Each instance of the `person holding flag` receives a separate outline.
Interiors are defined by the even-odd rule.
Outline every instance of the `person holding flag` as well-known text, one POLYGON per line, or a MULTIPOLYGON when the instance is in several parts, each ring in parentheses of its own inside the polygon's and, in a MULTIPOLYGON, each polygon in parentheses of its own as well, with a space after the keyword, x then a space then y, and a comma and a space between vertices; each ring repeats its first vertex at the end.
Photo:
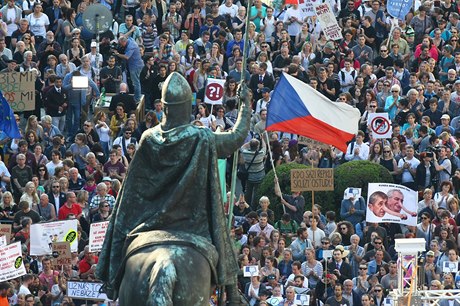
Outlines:
MULTIPOLYGON (((21 134, 20 134, 18 125, 15 118, 13 111, 9 104, 4 97, 2 92, 0 92, 0 135, 5 136, 0 140, 0 144, 4 142, 3 140, 10 139, 21 138, 21 134)), ((3 159, 3 149, 0 149, 1 156, 3 159)))

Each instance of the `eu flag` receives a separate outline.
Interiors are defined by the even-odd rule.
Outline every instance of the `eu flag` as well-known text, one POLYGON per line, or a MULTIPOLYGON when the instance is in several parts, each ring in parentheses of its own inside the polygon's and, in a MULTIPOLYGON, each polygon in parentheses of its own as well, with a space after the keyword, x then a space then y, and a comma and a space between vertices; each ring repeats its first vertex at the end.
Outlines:
POLYGON ((7 135, 11 138, 16 139, 21 138, 21 134, 20 134, 18 126, 15 120, 14 114, 9 104, 4 97, 1 91, 0 92, 0 130, 1 130, 7 135))

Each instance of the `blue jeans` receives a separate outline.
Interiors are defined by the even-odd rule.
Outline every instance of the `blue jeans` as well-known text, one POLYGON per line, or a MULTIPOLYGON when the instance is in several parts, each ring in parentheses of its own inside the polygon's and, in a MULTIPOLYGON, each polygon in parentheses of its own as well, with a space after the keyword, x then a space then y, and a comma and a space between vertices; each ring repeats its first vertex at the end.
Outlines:
POLYGON ((134 98, 136 102, 137 103, 141 98, 141 92, 140 75, 142 68, 142 67, 138 68, 129 68, 131 79, 134 89, 134 98))
POLYGON ((67 133, 67 137, 71 138, 75 137, 76 133, 80 126, 81 110, 81 104, 75 105, 71 103, 70 102, 67 112, 66 117, 67 133))

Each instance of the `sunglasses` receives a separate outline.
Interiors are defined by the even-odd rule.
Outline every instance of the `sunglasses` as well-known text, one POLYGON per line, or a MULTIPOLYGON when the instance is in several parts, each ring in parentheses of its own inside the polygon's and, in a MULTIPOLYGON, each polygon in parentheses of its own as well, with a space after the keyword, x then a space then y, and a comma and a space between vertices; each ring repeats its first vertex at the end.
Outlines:
POLYGON ((400 91, 392 90, 394 91, 390 91, 393 93, 398 93, 400 91))
POLYGON ((381 245, 383 243, 381 242, 374 242, 374 244, 381 245))
POLYGON ((130 132, 125 132, 125 134, 129 135, 133 134, 130 132))
POLYGON ((380 52, 388 52, 388 50, 380 50, 380 52))
POLYGON ((377 289, 375 289, 374 292, 381 292, 383 290, 377 289))
POLYGON ((366 270, 368 268, 364 267, 361 267, 358 269, 362 270, 366 270))
POLYGON ((45 169, 39 169, 39 171, 45 171, 45 169))
POLYGON ((385 87, 390 87, 390 84, 384 84, 385 87))
POLYGON ((383 153, 391 153, 391 151, 383 151, 383 153))
POLYGON ((377 106, 375 105, 369 105, 370 108, 377 108, 377 106))

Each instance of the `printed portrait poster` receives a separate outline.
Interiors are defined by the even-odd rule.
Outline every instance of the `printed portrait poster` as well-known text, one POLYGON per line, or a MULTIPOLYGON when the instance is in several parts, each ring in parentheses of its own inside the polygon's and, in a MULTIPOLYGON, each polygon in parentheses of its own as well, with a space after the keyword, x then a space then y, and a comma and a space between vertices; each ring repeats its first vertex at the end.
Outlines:
POLYGON ((32 224, 30 234, 30 255, 34 255, 38 256, 45 255, 52 255, 52 247, 54 242, 69 242, 70 244, 71 252, 78 252, 77 221, 75 218, 74 220, 57 221, 53 222, 32 224))
POLYGON ((368 188, 368 195, 366 217, 366 222, 379 223, 383 223, 387 222, 392 223, 398 223, 412 226, 416 226, 417 222, 417 201, 418 199, 417 192, 401 185, 385 183, 369 183, 368 188))

